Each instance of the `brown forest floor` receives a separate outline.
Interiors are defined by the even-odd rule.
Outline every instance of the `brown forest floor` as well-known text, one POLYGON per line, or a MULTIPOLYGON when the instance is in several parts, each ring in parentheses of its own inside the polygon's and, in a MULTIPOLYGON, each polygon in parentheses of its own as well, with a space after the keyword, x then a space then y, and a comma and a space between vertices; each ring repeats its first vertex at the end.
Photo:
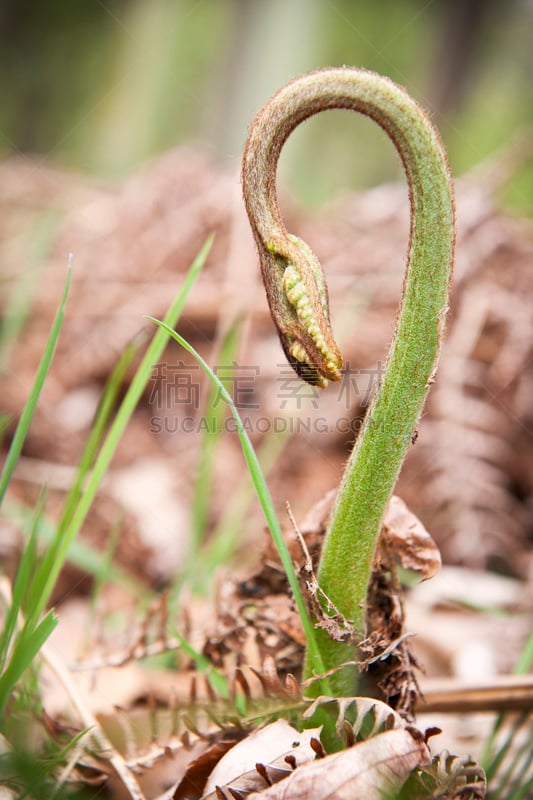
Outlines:
MULTIPOLYGON (((239 319, 240 341, 231 388, 256 446, 277 431, 300 427, 286 442, 267 480, 282 518, 287 499, 298 521, 337 483, 369 394, 377 380, 393 330, 408 236, 408 205, 404 186, 383 186, 362 194, 347 194, 319 214, 302 214, 284 197, 287 227, 312 245, 328 276, 333 320, 349 368, 344 381, 319 396, 308 387, 300 389, 285 365, 267 310, 237 177, 214 168, 200 152, 178 149, 155 161, 124 185, 113 188, 27 160, 10 160, 0 165, 0 253, 5 303, 26 274, 31 300, 27 321, 10 354, 2 384, 1 409, 12 417, 5 439, 7 445, 28 392, 61 294, 69 251, 74 254, 74 276, 65 322, 52 368, 12 485, 12 497, 34 505, 43 484, 48 485, 47 511, 56 516, 87 436, 99 396, 122 349, 147 324, 142 315, 163 317, 184 273, 209 233, 217 234, 208 262, 189 298, 177 329, 215 366, 220 341, 232 323, 239 319)), ((447 677, 465 682, 488 681, 513 669, 531 625, 532 575, 533 422, 531 352, 533 337, 533 223, 505 214, 496 200, 507 169, 503 159, 457 182, 458 249, 448 328, 437 379, 396 491, 423 522, 439 546, 445 566, 440 576, 414 589, 407 600, 408 629, 417 633, 414 647, 429 679, 447 677), (495 607, 506 614, 486 615, 475 607, 495 607)), ((115 561, 152 589, 174 580, 187 551, 203 410, 209 387, 188 355, 172 345, 160 363, 124 437, 100 495, 84 527, 82 538, 102 552, 119 524, 115 561)), ((99 597, 97 615, 89 622, 91 581, 76 567, 65 569, 54 596, 62 622, 54 641, 66 660, 110 659, 136 641, 129 626, 113 633, 112 641, 97 642, 102 617, 135 604, 116 587, 106 586, 99 597)), ((143 672, 131 663, 129 671, 106 670, 90 694, 95 712, 109 712, 115 703, 127 708, 150 693, 168 697, 172 677, 143 672)), ((236 434, 226 433, 217 442, 207 528, 213 528, 245 472, 236 434)), ((253 569, 265 540, 260 512, 254 505, 245 521, 230 575, 244 577, 253 569)), ((433 716, 427 724, 440 724, 453 747, 469 750, 486 729, 486 722, 433 716)), ((2 523, 2 570, 12 575, 22 544, 15 525, 2 523)), ((212 628, 210 604, 194 599, 192 627, 196 632, 212 628)), ((62 714, 64 700, 51 690, 47 702, 51 714, 62 714)))

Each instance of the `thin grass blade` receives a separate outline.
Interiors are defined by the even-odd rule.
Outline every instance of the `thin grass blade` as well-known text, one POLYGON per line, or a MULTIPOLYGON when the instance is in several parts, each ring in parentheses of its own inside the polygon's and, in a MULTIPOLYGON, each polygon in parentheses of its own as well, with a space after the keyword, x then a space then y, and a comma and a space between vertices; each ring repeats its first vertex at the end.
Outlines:
MULTIPOLYGON (((107 555, 98 550, 89 543, 79 540, 73 540, 67 554, 67 561, 92 576, 98 581, 108 580, 136 594, 141 594, 147 587, 133 575, 116 564, 108 564, 107 555)), ((3 515, 17 525, 26 539, 25 554, 29 545, 35 515, 33 511, 25 506, 8 498, 3 505, 3 515)), ((57 534, 57 525, 42 512, 39 516, 39 524, 37 530, 38 541, 45 545, 50 545, 57 534)))
POLYGON ((37 561, 37 548, 38 530, 42 516, 42 511, 45 495, 41 495, 37 507, 32 515, 31 528, 27 544, 23 552, 17 571, 13 587, 11 602, 6 611, 4 625, 0 638, 0 673, 3 672, 17 624, 19 614, 24 612, 24 601, 28 594, 37 561))
POLYGON ((16 684, 20 679, 25 671, 30 667, 42 647, 57 625, 59 620, 51 610, 35 628, 29 628, 27 620, 16 640, 7 667, 0 677, 0 728, 5 729, 4 711, 10 696, 16 684))
POLYGON ((115 408, 118 396, 125 376, 146 337, 143 332, 128 343, 122 352, 106 384, 96 412, 94 421, 86 444, 77 468, 76 477, 66 499, 61 524, 65 525, 72 516, 77 502, 80 498, 85 480, 95 460, 112 413, 115 408))
MULTIPOLYGON (((152 340, 138 368, 99 452, 87 482, 70 519, 65 519, 60 525, 56 539, 44 558, 35 579, 40 595, 40 602, 36 610, 37 617, 43 612, 67 555, 70 546, 80 529, 92 504, 127 424, 148 382, 154 365, 161 356, 167 342, 167 335, 162 331, 158 331, 152 340)), ((165 318, 166 324, 171 326, 175 325, 182 311, 189 293, 209 253, 213 239, 212 235, 206 242, 190 268, 180 289, 165 318)))
MULTIPOLYGON (((238 539, 244 518, 252 502, 254 489, 248 472, 245 477, 228 503, 202 555, 202 561, 205 565, 206 576, 210 576, 217 566, 222 563, 227 564, 234 553, 239 543, 238 539)), ((290 433, 273 433, 265 438, 258 449, 258 459, 263 473, 266 477, 277 462, 291 435, 290 433)))
MULTIPOLYGON (((211 388, 205 408, 204 414, 206 421, 201 440, 197 477, 195 485, 192 506, 192 526, 191 559, 196 559, 205 531, 209 505, 209 499, 211 489, 214 455, 222 430, 224 418, 227 412, 227 406, 220 399, 218 389, 215 384, 211 384, 211 388)), ((238 325, 234 324, 229 329, 224 337, 220 348, 219 357, 220 364, 224 366, 233 362, 236 356, 238 343, 238 325)), ((220 378, 225 388, 231 381, 231 375, 220 378)))
POLYGON ((66 304, 71 282, 72 270, 72 257, 70 257, 68 265, 65 285, 61 301, 53 323, 43 355, 41 359, 30 395, 24 407, 9 450, 0 479, 0 505, 2 502, 8 485, 21 452, 46 378, 50 368, 63 322, 66 304))
MULTIPOLYGON (((316 643, 314 626, 308 614, 291 558, 285 543, 279 522, 276 515, 272 500, 253 447, 245 431, 237 409, 231 397, 219 379, 201 357, 190 344, 165 323, 154 318, 150 319, 185 348, 198 362, 202 368, 216 385, 222 397, 229 406, 234 417, 244 457, 248 467, 257 495, 277 549, 296 603, 306 638, 308 649, 317 674, 325 672, 321 654, 316 643)), ((327 693, 327 679, 321 680, 322 690, 327 693)))

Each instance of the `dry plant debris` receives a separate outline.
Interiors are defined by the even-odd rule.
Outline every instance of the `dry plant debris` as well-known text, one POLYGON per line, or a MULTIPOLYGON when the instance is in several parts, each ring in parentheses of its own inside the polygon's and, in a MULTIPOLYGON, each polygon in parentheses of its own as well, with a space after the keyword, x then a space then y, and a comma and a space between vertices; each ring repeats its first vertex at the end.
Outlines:
MULTIPOLYGON (((123 186, 113 189, 39 164, 13 159, 0 164, 1 247, 6 302, 21 276, 42 257, 42 264, 33 268, 31 302, 23 336, 14 344, 2 393, 2 408, 15 419, 27 395, 64 276, 68 251, 75 253, 75 277, 64 334, 25 451, 20 493, 33 496, 43 468, 61 492, 59 466, 75 464, 102 386, 124 345, 144 326, 142 314, 163 315, 171 292, 209 231, 217 232, 214 251, 189 302, 180 328, 207 357, 218 332, 240 312, 250 317, 238 355, 240 364, 261 366, 253 387, 257 408, 244 410, 251 422, 280 413, 279 348, 269 324, 235 177, 216 169, 198 152, 177 150, 160 158, 123 186), (35 252, 39 229, 41 254, 35 252)), ((530 345, 533 327, 531 261, 533 242, 531 222, 512 218, 499 211, 495 197, 503 175, 478 182, 467 178, 457 184, 458 255, 447 341, 419 440, 412 450, 398 491, 435 534, 446 561, 480 567, 493 563, 522 576, 527 568, 522 553, 531 519, 530 501, 533 483, 530 437, 522 435, 531 423, 530 345)), ((295 435, 282 461, 275 492, 283 485, 282 499, 302 497, 301 508, 309 507, 326 487, 335 483, 341 458, 352 434, 335 426, 339 414, 356 422, 372 380, 363 370, 375 371, 392 327, 407 233, 407 206, 404 189, 391 186, 344 198, 318 219, 290 213, 290 227, 310 241, 327 267, 334 317, 342 334, 357 307, 359 337, 347 347, 346 359, 358 383, 357 392, 339 398, 334 391, 309 404, 309 415, 320 413, 331 430, 327 439, 316 431, 295 435), (331 455, 320 482, 299 453, 319 444, 331 455)), ((116 467, 126 469, 142 457, 187 477, 187 458, 177 471, 187 436, 185 432, 149 433, 154 410, 146 396, 117 456, 116 467)), ((139 536, 138 509, 121 495, 108 501, 132 511, 125 528, 139 536)), ((186 528, 187 481, 171 485, 186 528)), ((214 493, 219 504, 227 494, 228 469, 218 471, 214 493)), ((203 412, 201 403, 195 408, 178 409, 197 418, 203 412)), ((237 462, 239 455, 230 445, 225 454, 237 462)), ((176 418, 172 408, 166 410, 169 424, 176 418)), ((174 349, 168 359, 184 359, 174 349)), ((103 522, 94 519, 95 537, 103 522)))
MULTIPOLYGON (((122 187, 113 187, 15 158, 0 165, 0 247, 6 302, 29 268, 33 270, 27 319, 21 336, 13 343, 2 386, 2 410, 12 415, 6 442, 26 398, 64 279, 68 251, 75 252, 75 279, 64 331, 14 484, 17 498, 33 503, 44 479, 50 486, 46 508, 53 517, 61 505, 102 388, 125 344, 143 328, 143 313, 162 317, 172 292, 208 233, 217 232, 214 250, 187 307, 180 329, 207 358, 215 357, 220 334, 237 315, 246 315, 238 363, 262 366, 253 387, 258 409, 244 409, 251 421, 280 413, 279 345, 269 323, 235 177, 215 168, 200 152, 175 150, 154 162, 122 187)), ((532 570, 528 539, 533 491, 531 408, 532 275, 533 227, 530 221, 513 218, 498 209, 497 192, 499 180, 469 176, 458 183, 458 259, 447 341, 421 433, 412 451, 397 490, 431 530, 447 562, 481 569, 493 564, 522 579, 532 570)), ((408 231, 408 210, 404 189, 390 186, 357 195, 348 194, 319 219, 290 210, 291 228, 311 243, 327 268, 334 317, 341 331, 353 328, 353 309, 357 307, 359 338, 347 346, 347 360, 361 383, 347 408, 334 393, 308 403, 309 413, 323 416, 332 430, 326 437, 314 430, 293 435, 271 484, 279 501, 298 499, 294 514, 299 520, 337 479, 352 433, 334 427, 339 411, 355 422, 364 410, 369 381, 363 379, 363 370, 375 371, 392 328, 408 231), (319 446, 325 457, 319 471, 308 456, 319 446)), ((138 409, 82 535, 101 549, 118 518, 122 525, 116 560, 148 584, 174 577, 177 563, 167 553, 186 550, 189 533, 188 505, 194 478, 186 432, 150 432, 155 407, 147 395, 138 409), (158 482, 159 540, 154 542, 149 506, 140 502, 141 489, 154 471, 173 477, 158 482)), ((259 672, 256 681, 246 672, 253 696, 297 697, 303 638, 280 568, 267 544, 266 557, 254 574, 219 578, 216 624, 208 631, 209 609, 191 603, 195 634, 214 663, 230 671, 252 663, 259 672)), ((438 551, 416 518, 397 499, 385 522, 387 548, 383 550, 377 597, 389 599, 387 609, 375 615, 368 659, 370 671, 383 655, 394 671, 372 676, 392 702, 409 717, 416 695, 415 658, 405 637, 403 607, 393 579, 391 561, 429 576, 438 567, 438 551)), ((260 792, 265 797, 309 796, 317 775, 334 774, 339 782, 336 797, 373 796, 358 783, 375 775, 357 766, 356 749, 365 746, 397 754, 390 766, 403 775, 427 758, 427 748, 404 726, 349 749, 297 768, 282 765, 283 781, 260 792)), ((240 738, 208 728, 208 735, 181 728, 176 742, 141 749, 130 737, 130 768, 154 775, 152 764, 165 764, 174 782, 206 778, 215 762, 240 738)), ((163 637, 151 646, 141 632, 137 641, 93 643, 93 669, 121 657, 124 671, 150 646, 162 653, 174 645, 163 637)), ((212 520, 220 513, 241 460, 236 443, 224 438, 214 475, 212 520)), ((454 774, 448 797, 483 796, 481 777, 473 767, 476 788, 469 787, 468 765, 443 756, 427 769, 437 775, 454 774)), ((141 697, 158 698, 168 708, 173 689, 155 676, 135 674, 126 705, 141 697)), ((313 564, 316 557, 330 500, 326 496, 300 527, 313 564)), ((79 762, 77 775, 85 781, 100 781, 108 770, 89 756, 79 762)), ((3 563, 16 562, 19 541, 14 528, 5 526, 3 563)), ((55 597, 88 589, 71 567, 55 597)), ((307 580, 300 544, 287 525, 289 545, 307 580)), ((256 791, 273 779, 267 762, 262 773, 251 766, 256 791)), ((185 669, 171 683, 188 693, 191 674, 185 669)), ((524 590, 515 583, 517 597, 508 607, 524 609, 524 590)), ((121 606, 123 595, 105 594, 111 609, 121 606)), ((179 409, 199 419, 203 405, 179 409)), ((172 348, 168 361, 187 360, 172 348)), ((217 797, 243 796, 221 788, 217 797)), ((246 541, 258 541, 252 523, 246 541)), ((154 374, 154 393, 162 379, 154 374)))

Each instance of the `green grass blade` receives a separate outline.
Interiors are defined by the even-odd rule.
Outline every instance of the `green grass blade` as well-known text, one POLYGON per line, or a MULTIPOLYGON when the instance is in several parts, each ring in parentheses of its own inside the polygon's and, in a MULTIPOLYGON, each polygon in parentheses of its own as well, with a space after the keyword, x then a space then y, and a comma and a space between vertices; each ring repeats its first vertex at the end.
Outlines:
MULTIPOLYGON (((495 755, 496 739, 506 717, 505 713, 501 713, 497 715, 491 732, 486 741, 481 759, 481 762, 487 772, 493 769, 493 765, 496 759, 498 759, 498 765, 501 760, 497 752, 495 755)), ((514 674, 523 675, 528 673, 533 663, 533 629, 528 637, 513 671, 514 674)))
MULTIPOLYGON (((97 409, 93 425, 76 471, 76 476, 65 501, 61 524, 66 524, 71 517, 81 494, 86 477, 95 459, 107 425, 113 411, 126 374, 146 337, 146 333, 142 332, 125 347, 106 385, 97 409)), ((125 571, 107 562, 103 554, 83 542, 73 541, 66 557, 68 561, 94 577, 97 582, 112 580, 130 590, 137 592, 144 590, 144 585, 125 571)), ((3 506, 5 516, 17 522, 23 532, 31 530, 33 514, 23 506, 11 501, 3 506)), ((57 534, 57 526, 43 514, 40 519, 39 538, 51 546, 57 534)))
POLYGON ((58 624, 58 619, 51 610, 36 627, 29 626, 27 620, 16 640, 7 667, 0 677, 0 726, 5 729, 4 711, 13 688, 26 670, 30 667, 41 648, 58 624))
POLYGON ((40 362, 32 389, 23 410, 12 441, 0 479, 0 505, 2 502, 8 485, 24 444, 35 410, 42 389, 51 364, 64 318, 65 308, 70 286, 72 273, 72 258, 69 258, 66 281, 61 302, 55 317, 42 358, 40 362))
POLYGON ((116 405, 117 399, 125 376, 146 337, 143 332, 126 345, 106 384, 104 391, 99 403, 91 430, 77 469, 75 480, 67 496, 61 522, 60 524, 66 524, 72 515, 83 489, 83 485, 89 471, 95 460, 112 413, 116 405))
POLYGON ((0 412, 0 443, 3 439, 9 424, 9 420, 10 418, 9 414, 0 412))
MULTIPOLYGON (((206 575, 210 576, 217 566, 228 563, 238 546, 244 518, 250 507, 253 497, 253 485, 248 472, 224 510, 210 540, 207 545, 202 555, 202 562, 205 566, 206 575)), ((291 435, 290 433, 279 433, 271 432, 261 444, 258 450, 258 458, 263 475, 267 476, 271 469, 277 462, 291 435)))
MULTIPOLYGON (((227 405, 221 399, 217 386, 211 383, 207 402, 205 406, 199 458, 192 502, 192 535, 184 565, 176 577, 169 595, 169 607, 172 617, 176 617, 179 596, 184 585, 189 585, 193 591, 201 594, 206 592, 208 582, 204 558, 200 554, 206 530, 208 512, 209 510, 215 452, 223 429, 224 420, 227 414, 227 405)), ((220 364, 225 365, 234 362, 238 344, 238 324, 233 324, 223 339, 219 354, 220 364)), ((231 374, 220 379, 226 389, 232 378, 231 374)))
MULTIPOLYGON (((192 346, 164 322, 150 318, 155 323, 171 337, 185 348, 198 362, 202 368, 216 385, 222 397, 228 404, 236 421, 236 425, 243 452, 258 498, 278 552, 297 606, 307 643, 308 650, 316 675, 325 672, 321 654, 316 643, 315 630, 312 622, 308 614, 291 558, 285 543, 279 522, 276 515, 272 500, 253 447, 247 435, 234 402, 219 379, 192 346)), ((320 683, 323 691, 327 692, 328 687, 327 680, 323 679, 320 683)))
POLYGON ((30 532, 27 544, 24 549, 14 582, 12 598, 9 607, 6 611, 4 625, 0 638, 0 674, 4 669, 5 665, 20 613, 24 611, 24 600, 30 586, 32 577, 37 561, 37 547, 38 529, 42 514, 43 499, 42 495, 36 509, 32 515, 30 532))
MULTIPOLYGON (((218 389, 215 384, 211 384, 211 388, 205 408, 206 425, 203 429, 202 434, 197 474, 192 504, 192 538, 188 562, 196 560, 205 533, 211 489, 214 455, 222 430, 224 418, 227 412, 227 405, 220 401, 218 389)), ((238 324, 230 327, 222 342, 220 350, 219 359, 222 365, 230 364, 235 359, 238 343, 238 324)), ((227 388, 228 379, 221 378, 223 385, 227 388)))
MULTIPOLYGON (((34 622, 43 612, 71 545, 82 525, 92 504, 127 424, 148 382, 154 365, 161 356, 167 342, 167 335, 162 331, 158 331, 152 340, 137 370, 101 448, 83 492, 70 519, 64 520, 60 527, 55 541, 47 553, 35 578, 35 582, 40 598, 33 617, 34 622)), ((181 313, 188 295, 207 257, 214 237, 209 237, 188 272, 177 296, 165 317, 165 322, 170 326, 175 325, 181 313)))
MULTIPOLYGON (((92 576, 98 581, 109 580, 136 594, 140 594, 146 590, 146 586, 133 575, 115 564, 107 564, 107 555, 84 541, 73 540, 67 554, 67 561, 92 576)), ((31 536, 34 516, 34 512, 25 506, 10 499, 5 502, 2 510, 5 518, 10 520, 17 525, 28 542, 31 536)), ((57 534, 57 525, 43 513, 39 516, 39 522, 37 534, 39 542, 50 545, 57 534)), ((24 555, 26 554, 27 544, 24 555)))
POLYGON ((482 764, 485 770, 488 783, 490 783, 498 771, 505 757, 509 751, 517 734, 522 726, 527 722, 528 713, 524 711, 520 713, 507 733, 497 752, 492 757, 490 763, 482 764))
POLYGON ((530 793, 533 789, 533 776, 520 787, 510 800, 526 800, 531 797, 530 793))
MULTIPOLYGON (((4 710, 14 686, 35 657, 58 622, 51 611, 39 622, 69 550, 86 516, 128 421, 149 379, 155 362, 160 358, 168 339, 164 331, 157 331, 135 375, 97 456, 96 452, 111 411, 120 377, 120 368, 116 373, 117 381, 111 384, 107 397, 100 408, 93 434, 82 458, 73 490, 67 502, 60 526, 31 583, 31 594, 28 600, 28 612, 24 625, 13 646, 8 665, 0 678, 0 714, 4 710), (89 476, 88 470, 94 459, 94 466, 89 476), (85 477, 89 478, 81 493, 85 477)), ((55 320, 30 398, 17 429, 16 440, 4 473, 6 486, 20 452, 35 406, 52 358, 64 314, 64 306, 70 283, 70 270, 62 303, 55 320)), ((209 252, 212 241, 211 236, 193 263, 177 296, 165 318, 168 325, 174 325, 179 317, 188 294, 194 283, 209 252)))
POLYGON ((514 800, 521 786, 528 776, 529 769, 533 760, 533 754, 531 736, 531 719, 526 719, 523 724, 530 729, 522 733, 520 739, 523 739, 525 732, 525 741, 520 741, 518 735, 516 738, 509 763, 504 773, 499 779, 497 787, 491 786, 491 800, 500 800, 500 798, 505 798, 505 800, 514 800))
POLYGON ((524 646, 515 668, 513 672, 518 675, 523 675, 528 673, 533 663, 533 629, 532 629, 524 646))

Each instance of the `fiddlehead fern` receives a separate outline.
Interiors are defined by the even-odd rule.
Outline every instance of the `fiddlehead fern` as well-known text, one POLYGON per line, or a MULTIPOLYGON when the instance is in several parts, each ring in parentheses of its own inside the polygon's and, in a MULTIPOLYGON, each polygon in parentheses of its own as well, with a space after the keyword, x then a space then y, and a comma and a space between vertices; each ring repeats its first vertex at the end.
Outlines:
MULTIPOLYGON (((271 312, 289 361, 303 378, 320 386, 339 378, 343 361, 330 328, 326 285, 320 266, 306 244, 286 232, 278 206, 276 192, 276 167, 283 144, 296 126, 309 117, 325 109, 344 108, 358 111, 374 119, 392 139, 403 163, 408 183, 411 206, 410 238, 406 273, 394 338, 388 356, 384 377, 370 405, 361 431, 343 475, 322 552, 318 576, 321 588, 345 617, 351 620, 363 637, 365 624, 365 600, 382 517, 418 421, 435 370, 445 319, 454 248, 454 200, 446 157, 439 135, 424 113, 405 91, 387 79, 365 70, 338 68, 311 73, 289 83, 276 94, 259 113, 251 127, 244 155, 242 178, 245 202, 260 256, 262 272, 271 312)), ((352 658, 345 645, 331 641, 320 631, 324 661, 330 669, 352 658)), ((335 677, 337 694, 354 692, 354 675, 344 670, 335 677)), ((313 674, 313 664, 307 663, 307 674, 313 674)))

